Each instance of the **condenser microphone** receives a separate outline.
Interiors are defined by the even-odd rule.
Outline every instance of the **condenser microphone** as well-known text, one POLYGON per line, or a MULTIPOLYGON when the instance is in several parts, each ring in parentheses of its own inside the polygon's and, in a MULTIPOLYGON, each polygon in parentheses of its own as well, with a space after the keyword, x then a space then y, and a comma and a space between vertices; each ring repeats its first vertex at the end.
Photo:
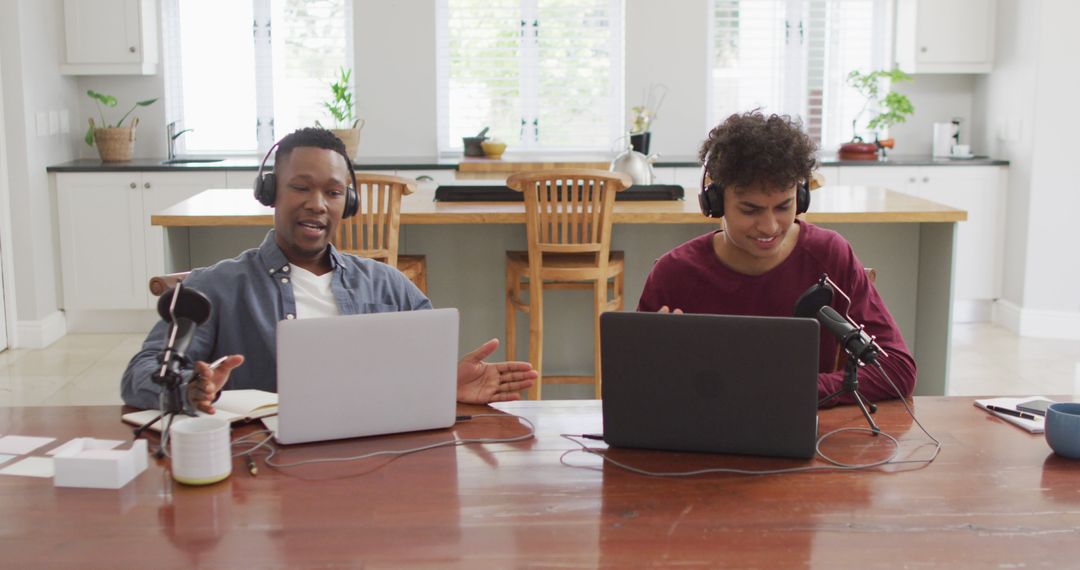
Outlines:
POLYGON ((834 292, 832 287, 826 274, 823 274, 822 278, 817 282, 812 285, 800 296, 795 305, 794 312, 794 317, 805 318, 816 318, 820 309, 830 305, 833 299, 834 292))
POLYGON ((821 324, 836 337, 843 349, 854 359, 866 364, 874 362, 877 356, 878 348, 873 338, 864 331, 862 327, 855 326, 830 306, 822 306, 815 317, 821 324))
POLYGON ((205 295, 189 287, 185 287, 178 283, 174 289, 160 296, 157 308, 159 314, 164 321, 171 324, 168 335, 167 349, 180 356, 184 356, 188 347, 193 339, 197 326, 206 322, 211 314, 211 303, 205 295))

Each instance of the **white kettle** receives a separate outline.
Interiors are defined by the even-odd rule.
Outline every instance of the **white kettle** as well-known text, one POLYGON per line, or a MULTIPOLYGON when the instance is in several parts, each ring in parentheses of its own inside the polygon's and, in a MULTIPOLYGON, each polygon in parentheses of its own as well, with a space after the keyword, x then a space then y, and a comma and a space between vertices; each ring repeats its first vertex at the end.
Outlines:
POLYGON ((613 172, 624 173, 630 176, 634 185, 652 185, 655 177, 652 165, 660 155, 652 154, 648 156, 636 151, 628 144, 626 149, 621 153, 612 161, 609 169, 613 172))

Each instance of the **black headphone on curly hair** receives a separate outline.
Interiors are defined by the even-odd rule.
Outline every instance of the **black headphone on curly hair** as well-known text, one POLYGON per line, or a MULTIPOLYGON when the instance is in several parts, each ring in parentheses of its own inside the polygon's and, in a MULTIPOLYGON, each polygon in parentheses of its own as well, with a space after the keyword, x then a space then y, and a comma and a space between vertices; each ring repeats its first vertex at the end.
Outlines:
MULTIPOLYGON (((276 200, 276 188, 277 180, 274 172, 264 172, 266 162, 274 151, 279 146, 280 140, 272 145, 260 164, 254 184, 254 196, 262 205, 273 206, 276 200)), ((342 217, 347 218, 357 214, 359 207, 359 197, 356 189, 357 183, 355 171, 351 160, 342 153, 349 168, 352 181, 352 185, 346 188, 346 202, 342 217)))
MULTIPOLYGON (((699 205, 703 214, 711 218, 719 218, 724 216, 724 187, 722 183, 709 180, 707 169, 713 148, 709 148, 702 166, 701 190, 699 194, 699 205)), ((796 215, 804 213, 808 210, 810 203, 810 196, 809 179, 798 184, 796 195, 796 215)))

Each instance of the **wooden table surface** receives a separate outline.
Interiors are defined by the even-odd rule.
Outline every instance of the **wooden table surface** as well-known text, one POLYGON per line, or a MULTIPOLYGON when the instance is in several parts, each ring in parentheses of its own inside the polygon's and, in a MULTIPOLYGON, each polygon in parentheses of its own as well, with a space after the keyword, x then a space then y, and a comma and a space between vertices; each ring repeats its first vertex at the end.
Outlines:
MULTIPOLYGON (((835 186, 822 188, 813 192, 810 210, 804 218, 813 223, 888 223, 954 222, 966 220, 967 212, 883 188, 835 186)), ((153 225, 170 227, 241 226, 273 226, 273 210, 253 200, 250 189, 210 189, 153 215, 150 220, 153 225)), ((435 202, 433 188, 422 188, 402 201, 401 224, 521 224, 525 222, 523 203, 491 202, 435 202)), ((709 222, 700 212, 694 189, 687 189, 687 199, 676 201, 630 201, 617 203, 613 223, 660 224, 709 222)))
MULTIPOLYGON (((916 397, 914 407, 921 420, 945 445, 939 457, 930 467, 900 466, 872 471, 760 476, 713 475, 682 479, 646 477, 601 464, 597 457, 566 451, 575 447, 558 434, 601 432, 600 405, 595 401, 520 402, 499 407, 535 421, 538 437, 527 442, 442 448, 396 459, 306 466, 280 471, 262 465, 258 477, 249 476, 238 459, 232 477, 209 487, 188 487, 172 482, 163 464, 152 462, 148 471, 119 491, 54 488, 50 479, 0 476, 0 566, 16 568, 51 566, 106 567, 402 567, 636 567, 657 565, 705 568, 978 567, 1075 567, 1080 549, 1080 463, 1053 455, 1041 435, 1031 435, 973 407, 971 398, 916 397)), ((59 437, 130 438, 119 407, 33 407, 0 409, 0 433, 59 437)), ((459 437, 504 437, 525 432, 512 418, 478 418, 449 430, 290 447, 278 455, 281 461, 356 454, 378 449, 399 449, 459 437)), ((720 466, 766 468, 808 465, 807 461, 614 449, 612 456, 642 467, 675 471, 720 466)), ((877 418, 883 429, 902 440, 905 456, 925 457, 930 447, 916 448, 925 439, 896 401, 882 405, 877 418)), ((889 453, 884 439, 849 433, 827 443, 827 451, 839 460, 867 463, 889 453)), ((821 430, 865 425, 857 409, 850 406, 821 411, 821 430)))

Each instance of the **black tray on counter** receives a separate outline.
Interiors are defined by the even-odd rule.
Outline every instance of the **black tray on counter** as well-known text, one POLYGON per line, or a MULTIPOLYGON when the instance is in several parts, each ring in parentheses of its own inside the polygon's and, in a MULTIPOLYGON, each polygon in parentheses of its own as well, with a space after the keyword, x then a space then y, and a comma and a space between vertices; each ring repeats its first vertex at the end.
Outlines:
MULTIPOLYGON (((515 191, 506 186, 492 185, 469 186, 465 185, 448 185, 437 187, 435 195, 435 201, 456 202, 524 202, 524 197, 523 193, 515 191)), ((684 196, 683 187, 678 185, 634 185, 616 194, 616 201, 682 200, 684 196)))

